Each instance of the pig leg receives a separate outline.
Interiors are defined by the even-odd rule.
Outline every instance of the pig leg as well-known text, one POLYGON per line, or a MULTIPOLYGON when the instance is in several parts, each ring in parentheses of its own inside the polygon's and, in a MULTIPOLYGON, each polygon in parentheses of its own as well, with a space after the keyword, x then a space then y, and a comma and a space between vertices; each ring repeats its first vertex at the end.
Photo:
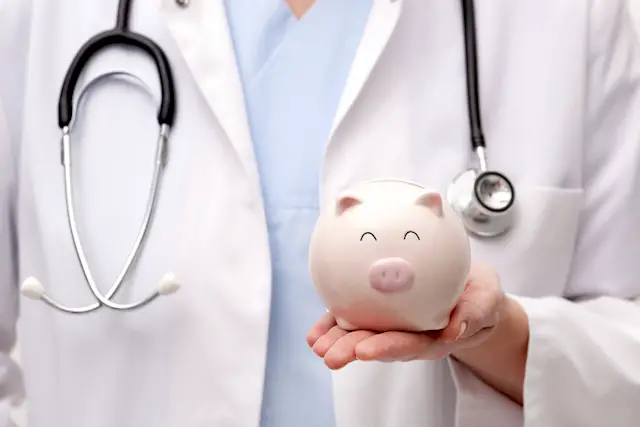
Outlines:
POLYGON ((360 329, 343 318, 337 316, 336 320, 337 326, 346 331, 354 331, 360 329))

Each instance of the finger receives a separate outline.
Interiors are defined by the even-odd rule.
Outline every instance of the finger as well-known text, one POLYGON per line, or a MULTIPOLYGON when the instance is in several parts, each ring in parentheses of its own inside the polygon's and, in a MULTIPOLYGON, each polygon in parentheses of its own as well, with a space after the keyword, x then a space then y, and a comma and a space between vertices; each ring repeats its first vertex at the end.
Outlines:
POLYGON ((487 326, 488 321, 487 316, 493 308, 484 308, 481 304, 474 301, 461 301, 453 311, 449 325, 442 331, 441 339, 446 342, 451 342, 471 336, 487 326))
POLYGON ((375 335, 374 332, 363 330, 359 330, 347 334, 337 340, 326 353, 324 357, 324 362, 330 369, 337 370, 356 360, 355 348, 358 343, 375 335))
POLYGON ((327 312, 321 318, 310 330, 307 334, 306 339, 309 346, 313 347, 318 339, 324 335, 336 325, 336 321, 333 315, 327 312))
POLYGON ((459 349, 474 347, 478 345, 487 339, 493 332, 496 327, 492 326, 488 327, 482 329, 473 335, 467 338, 463 338, 456 341, 455 347, 459 349))
POLYGON ((348 334, 348 332, 338 327, 339 326, 334 326, 325 334, 318 338, 313 346, 313 350, 318 356, 323 357, 325 356, 327 352, 339 339, 348 334))
POLYGON ((430 349, 433 353, 434 347, 439 346, 435 341, 424 334, 400 332, 388 332, 376 335, 362 341, 356 345, 355 352, 356 357, 360 360, 367 361, 378 360, 382 361, 403 360, 410 360, 422 357, 428 358, 430 349))
POLYGON ((450 321, 446 328, 441 331, 439 335, 439 339, 446 343, 451 343, 455 342, 460 339, 468 328, 468 323, 458 317, 452 317, 450 321))
POLYGON ((469 337, 481 330, 494 325, 496 321, 497 313, 503 294, 492 289, 470 286, 463 294, 460 300, 452 312, 449 324, 441 333, 440 338, 445 342, 450 343, 465 338, 469 337))

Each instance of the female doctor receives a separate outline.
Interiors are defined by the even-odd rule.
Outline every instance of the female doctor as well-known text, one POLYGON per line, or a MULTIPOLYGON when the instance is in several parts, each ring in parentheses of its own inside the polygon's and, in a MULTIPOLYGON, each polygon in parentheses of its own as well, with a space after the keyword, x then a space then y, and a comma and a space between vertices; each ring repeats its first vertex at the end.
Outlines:
MULTIPOLYGON (((104 306, 83 315, 65 313, 20 294, 24 282, 68 308, 95 304, 69 230, 59 139, 70 109, 57 110, 63 80, 79 48, 94 35, 115 27, 118 0, 0 0, 0 427, 12 426, 8 409, 27 395, 29 427, 569 427, 637 427, 640 419, 640 308, 634 301, 640 294, 640 58, 625 0, 500 0, 476 2, 480 100, 488 154, 492 167, 510 177, 517 194, 518 214, 511 230, 500 238, 472 239, 473 273, 448 328, 439 334, 344 332, 335 326, 313 291, 307 271, 307 245, 319 207, 351 184, 387 175, 407 179, 442 190, 472 159, 466 93, 462 18, 459 1, 383 0, 133 0, 128 28, 154 41, 166 55, 173 74, 176 102, 155 213, 144 248, 111 304, 141 301, 161 283, 178 292, 126 312, 104 306), (8 358, 18 333, 22 350, 22 371, 8 358)), ((74 218, 93 285, 106 295, 121 271, 145 214, 153 169, 159 103, 167 97, 150 56, 129 45, 106 46, 86 63, 71 94, 73 121, 69 134, 73 169, 74 218)), ((174 110, 160 109, 166 119, 174 110)))

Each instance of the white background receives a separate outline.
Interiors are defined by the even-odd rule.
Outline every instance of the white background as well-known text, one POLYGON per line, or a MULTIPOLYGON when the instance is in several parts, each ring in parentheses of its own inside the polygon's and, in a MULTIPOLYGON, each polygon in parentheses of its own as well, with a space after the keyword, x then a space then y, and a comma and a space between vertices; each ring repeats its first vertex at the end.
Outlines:
MULTIPOLYGON (((628 0, 631 6, 631 9, 635 19, 636 19, 637 27, 640 32, 640 0, 628 0)), ((27 427, 25 412, 24 408, 20 408, 15 411, 14 417, 18 427, 27 427)), ((16 351, 15 356, 16 359, 19 360, 19 353, 20 352, 16 351)), ((559 0, 557 1, 563 1, 559 0)))

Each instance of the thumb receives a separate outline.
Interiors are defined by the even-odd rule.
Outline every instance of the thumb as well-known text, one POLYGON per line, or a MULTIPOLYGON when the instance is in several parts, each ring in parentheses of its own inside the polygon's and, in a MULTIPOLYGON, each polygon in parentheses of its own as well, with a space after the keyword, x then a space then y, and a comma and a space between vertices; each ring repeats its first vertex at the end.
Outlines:
POLYGON ((485 327, 485 320, 486 314, 482 307, 473 301, 467 300, 462 300, 455 308, 451 317, 451 323, 454 328, 457 324, 457 328, 454 340, 463 339, 473 335, 485 327))
POLYGON ((487 300, 485 304, 485 300, 481 295, 476 294, 474 299, 462 298, 452 312, 449 325, 442 331, 441 336, 442 340, 449 343, 472 336, 493 322, 491 314, 492 304, 487 300))

